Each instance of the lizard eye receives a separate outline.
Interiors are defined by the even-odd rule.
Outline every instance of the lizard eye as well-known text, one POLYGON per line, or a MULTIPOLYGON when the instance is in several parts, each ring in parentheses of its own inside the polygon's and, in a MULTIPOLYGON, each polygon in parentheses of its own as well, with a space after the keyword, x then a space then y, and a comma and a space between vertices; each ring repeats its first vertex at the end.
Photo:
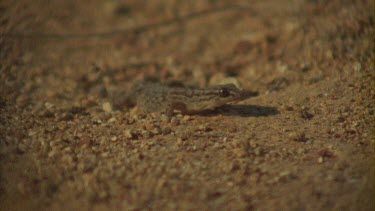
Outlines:
POLYGON ((230 94, 229 90, 225 88, 221 88, 219 91, 220 97, 228 97, 230 94))

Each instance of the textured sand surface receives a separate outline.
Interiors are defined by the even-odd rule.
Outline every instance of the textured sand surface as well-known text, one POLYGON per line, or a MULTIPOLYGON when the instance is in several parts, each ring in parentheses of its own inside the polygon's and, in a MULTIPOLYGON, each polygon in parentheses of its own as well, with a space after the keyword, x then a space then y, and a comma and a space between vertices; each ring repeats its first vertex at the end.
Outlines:
POLYGON ((145 3, 141 1, 33 1, 29 0, 11 1, 0 1, 0 118, 0 210, 251 210, 374 210, 374 86, 374 1, 290 1, 286 0, 250 1, 183 1, 162 0, 145 3), (172 118, 155 114, 140 114, 136 108, 116 107, 113 102, 115 93, 126 93, 134 82, 151 76, 162 81, 178 80, 190 85, 205 87, 231 77, 248 90, 259 91, 259 96, 198 115, 186 116, 176 113, 172 118))

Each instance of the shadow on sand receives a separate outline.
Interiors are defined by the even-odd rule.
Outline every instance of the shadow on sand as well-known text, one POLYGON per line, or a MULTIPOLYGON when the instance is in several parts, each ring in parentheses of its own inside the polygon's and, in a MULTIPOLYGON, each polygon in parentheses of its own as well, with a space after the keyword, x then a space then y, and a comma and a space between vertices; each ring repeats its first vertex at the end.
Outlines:
POLYGON ((264 106, 248 105, 224 105, 212 111, 208 111, 200 114, 198 115, 207 116, 215 116, 221 114, 219 115, 230 116, 251 117, 259 117, 272 116, 276 115, 280 113, 275 107, 264 106))

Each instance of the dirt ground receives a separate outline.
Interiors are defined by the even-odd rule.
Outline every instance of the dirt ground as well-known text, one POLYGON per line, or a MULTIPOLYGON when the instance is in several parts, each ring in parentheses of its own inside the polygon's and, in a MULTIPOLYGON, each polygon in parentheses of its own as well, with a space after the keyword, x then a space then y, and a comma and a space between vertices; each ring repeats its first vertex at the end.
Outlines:
POLYGON ((374 97, 374 1, 316 0, 220 1, 216 0, 196 1, 161 0, 157 1, 102 1, 96 0, 68 1, 28 0, 12 1, 2 0, 0 7, 0 210, 288 210, 375 210, 374 149, 374 97), (113 93, 126 93, 134 82, 151 76, 162 81, 178 80, 190 85, 205 87, 229 78, 237 80, 244 89, 260 92, 259 96, 205 113, 188 116, 177 113, 172 117, 155 114, 138 114, 137 108, 115 107, 113 93))

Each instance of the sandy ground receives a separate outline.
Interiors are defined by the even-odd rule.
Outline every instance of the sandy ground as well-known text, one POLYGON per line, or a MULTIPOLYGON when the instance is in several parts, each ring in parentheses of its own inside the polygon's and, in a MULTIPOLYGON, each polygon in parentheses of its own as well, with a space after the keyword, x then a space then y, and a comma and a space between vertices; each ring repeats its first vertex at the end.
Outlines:
POLYGON ((374 153, 374 1, 271 0, 267 1, 177 1, 171 0, 149 1, 72 1, 9 1, 0 1, 0 210, 105 210, 109 209, 130 210, 375 210, 374 153), (224 106, 208 113, 186 116, 176 113, 172 118, 155 114, 140 115, 136 108, 114 107, 112 94, 118 92, 126 93, 134 82, 147 77, 154 77, 162 81, 179 80, 187 84, 204 87, 215 84, 229 77, 238 81, 245 89, 259 91, 260 95, 236 104, 224 106))

